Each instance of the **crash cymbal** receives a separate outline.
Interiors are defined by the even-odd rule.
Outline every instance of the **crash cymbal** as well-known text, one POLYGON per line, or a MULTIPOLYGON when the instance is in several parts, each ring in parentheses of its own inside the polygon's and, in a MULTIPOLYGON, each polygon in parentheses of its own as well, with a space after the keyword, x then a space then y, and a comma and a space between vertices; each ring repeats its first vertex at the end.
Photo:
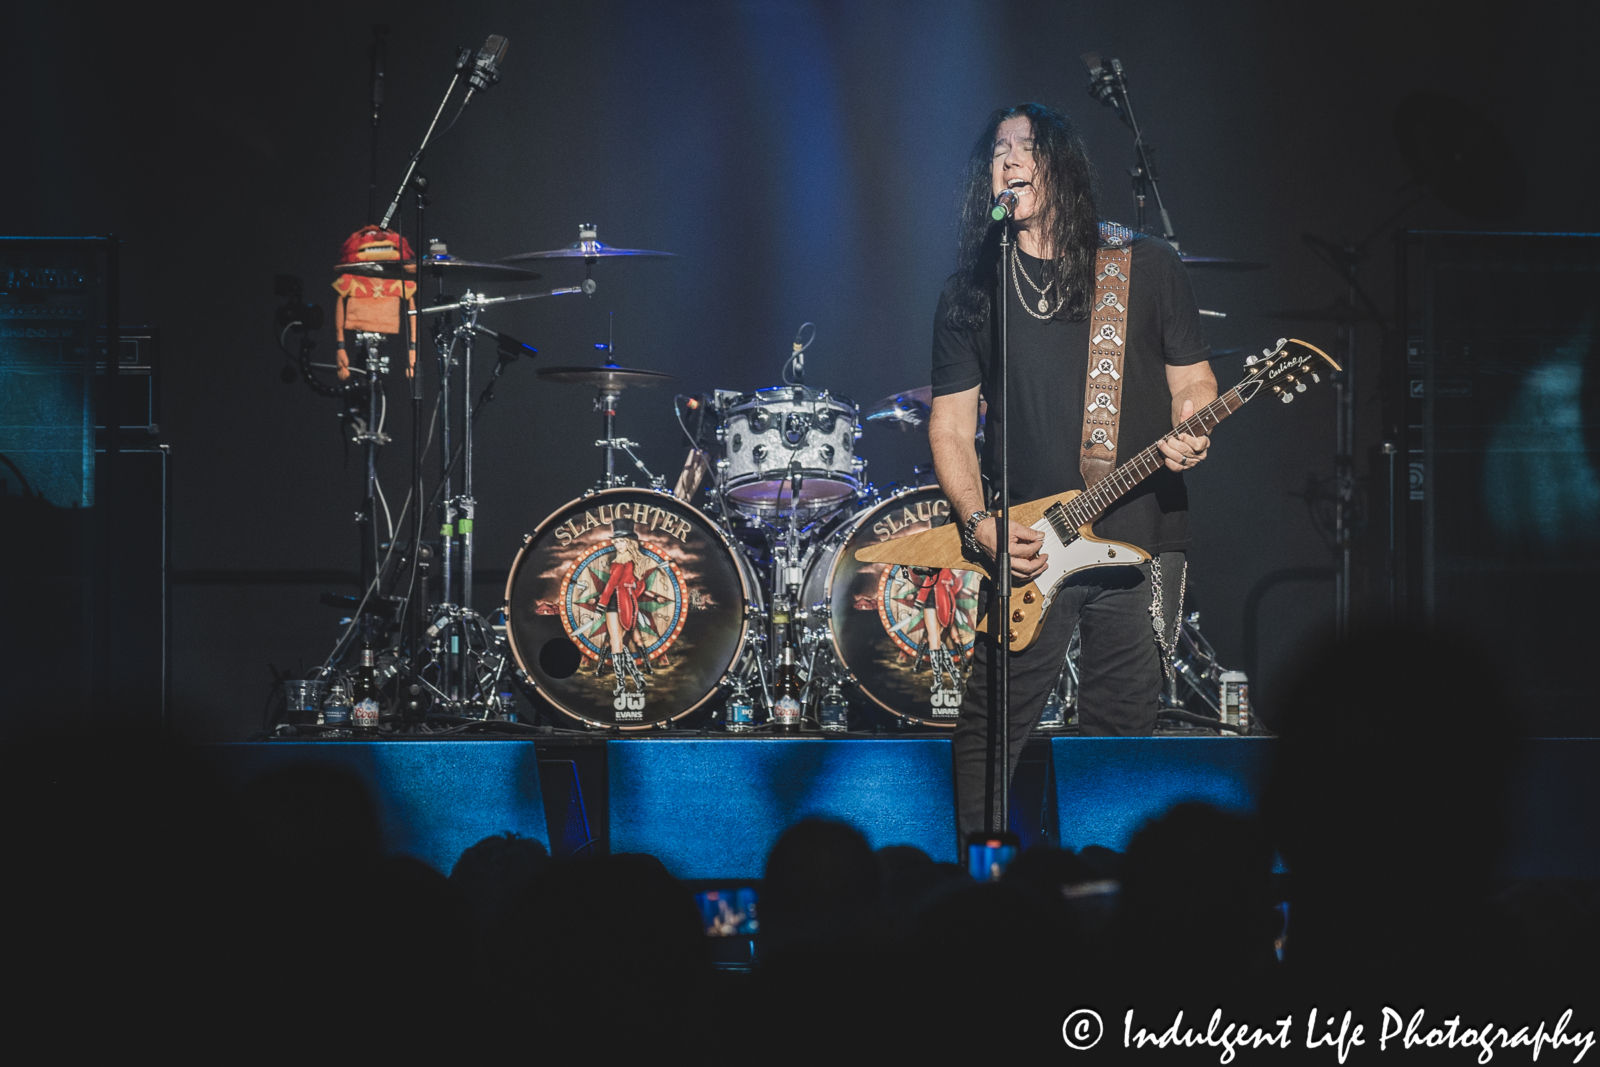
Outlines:
POLYGON ((1269 265, 1263 262, 1248 261, 1223 257, 1198 255, 1182 253, 1179 258, 1190 269, 1200 269, 1230 271, 1249 271, 1266 269, 1269 265))
MULTIPOLYGON (((480 283, 537 280, 541 275, 530 270, 493 263, 465 261, 446 255, 433 255, 422 258, 424 274, 463 283, 480 283)), ((336 273, 379 278, 415 278, 414 265, 411 261, 395 260, 335 264, 336 273)))
POLYGON ((926 386, 895 394, 880 401, 865 414, 864 421, 893 424, 902 430, 925 428, 930 414, 932 398, 932 386, 926 386))
POLYGON ((1492 221, 1512 216, 1525 198, 1525 185, 1519 156, 1481 110, 1461 101, 1426 92, 1409 95, 1396 108, 1393 121, 1396 144, 1418 183, 1446 205, 1469 217, 1492 221))
POLYGON ((537 371, 538 377, 555 382, 584 385, 603 390, 611 390, 629 387, 650 387, 663 385, 676 380, 675 375, 660 372, 620 367, 614 364, 609 364, 599 367, 583 367, 575 366, 542 368, 537 371))
POLYGON ((1318 308, 1286 309, 1264 315, 1268 319, 1331 322, 1364 322, 1377 321, 1370 311, 1360 307, 1353 309, 1346 303, 1339 302, 1318 308))

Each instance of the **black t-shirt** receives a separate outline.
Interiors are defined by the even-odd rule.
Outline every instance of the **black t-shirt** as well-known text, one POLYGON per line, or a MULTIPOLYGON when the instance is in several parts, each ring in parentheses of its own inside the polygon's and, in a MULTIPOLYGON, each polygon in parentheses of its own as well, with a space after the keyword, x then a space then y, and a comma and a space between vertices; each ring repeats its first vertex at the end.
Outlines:
MULTIPOLYGON (((932 383, 934 396, 954 394, 979 386, 988 402, 982 469, 994 489, 998 489, 998 459, 994 448, 1001 423, 1009 429, 1010 479, 1012 504, 1085 487, 1079 470, 1090 321, 1040 320, 1022 307, 1010 281, 1009 413, 1002 409, 993 359, 998 316, 991 315, 989 324, 977 331, 951 329, 946 320, 953 283, 948 283, 938 302, 934 329, 932 383)), ((1189 278, 1174 248, 1158 238, 1143 237, 1133 242, 1128 303, 1129 315, 1117 456, 1120 464, 1172 429, 1171 396, 1164 367, 1193 365, 1209 359, 1189 278)), ((1131 543, 1153 553, 1186 548, 1189 536, 1186 492, 1182 475, 1163 467, 1112 506, 1094 526, 1098 536, 1131 543)), ((1033 282, 1042 282, 1047 263, 1022 253, 1021 264, 1033 282)), ((1036 302, 1037 294, 1023 281, 1021 290, 1036 302)))

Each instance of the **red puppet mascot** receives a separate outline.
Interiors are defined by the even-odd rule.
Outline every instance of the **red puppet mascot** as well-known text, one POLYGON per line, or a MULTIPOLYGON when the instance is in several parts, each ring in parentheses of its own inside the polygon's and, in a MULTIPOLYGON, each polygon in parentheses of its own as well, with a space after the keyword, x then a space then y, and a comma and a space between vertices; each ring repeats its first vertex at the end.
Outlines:
MULTIPOLYGON (((397 335, 402 333, 403 311, 415 311, 415 280, 342 273, 332 284, 338 295, 335 312, 337 377, 347 381, 351 374, 345 339, 346 331, 397 335)), ((342 245, 340 264, 369 262, 412 260, 412 248, 400 234, 370 224, 350 235, 342 245)), ((414 372, 416 349, 416 324, 414 315, 409 317, 407 376, 414 372)), ((404 269, 411 273, 415 268, 408 264, 404 269)))

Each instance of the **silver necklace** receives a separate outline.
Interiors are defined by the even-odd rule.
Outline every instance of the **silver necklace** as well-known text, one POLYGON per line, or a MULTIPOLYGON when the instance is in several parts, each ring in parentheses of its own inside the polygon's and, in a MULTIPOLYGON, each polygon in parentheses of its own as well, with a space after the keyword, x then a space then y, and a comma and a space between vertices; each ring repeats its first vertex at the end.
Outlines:
POLYGON ((1047 320, 1053 317, 1059 311, 1065 300, 1064 294, 1053 309, 1046 294, 1056 286, 1054 278, 1042 288, 1034 283, 1020 264, 1020 256, 1015 245, 1012 245, 1011 262, 1014 288, 1018 291, 1019 300, 1026 311, 1036 319, 1047 320), (1020 281, 1018 279, 1019 271, 1021 276, 1039 296, 1037 313, 1023 298, 1020 281))

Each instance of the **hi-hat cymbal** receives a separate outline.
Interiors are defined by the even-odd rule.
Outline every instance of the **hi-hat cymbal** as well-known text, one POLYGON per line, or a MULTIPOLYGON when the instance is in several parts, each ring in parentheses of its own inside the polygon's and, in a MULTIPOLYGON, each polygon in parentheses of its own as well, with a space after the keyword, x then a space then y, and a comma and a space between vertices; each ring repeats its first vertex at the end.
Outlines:
POLYGON ((585 385, 601 389, 618 389, 628 387, 650 387, 663 385, 676 380, 676 375, 639 369, 625 368, 612 364, 599 367, 583 367, 575 366, 542 368, 537 371, 538 376, 544 379, 561 383, 585 385))
POLYGON ((500 262, 507 263, 535 260, 578 259, 590 260, 608 257, 671 257, 677 254, 659 251, 617 248, 606 245, 596 240, 578 241, 564 248, 526 253, 505 257, 500 262))
MULTIPOLYGON (((493 263, 465 261, 446 255, 424 256, 421 262, 425 274, 464 283, 506 282, 538 279, 540 275, 530 270, 493 263)), ((379 278, 415 278, 414 263, 408 260, 383 260, 336 264, 334 269, 337 273, 379 278)))
POLYGON ((1182 253, 1179 258, 1189 269, 1199 269, 1233 271, 1250 271, 1267 269, 1268 263, 1242 260, 1223 257, 1198 255, 1182 253))

